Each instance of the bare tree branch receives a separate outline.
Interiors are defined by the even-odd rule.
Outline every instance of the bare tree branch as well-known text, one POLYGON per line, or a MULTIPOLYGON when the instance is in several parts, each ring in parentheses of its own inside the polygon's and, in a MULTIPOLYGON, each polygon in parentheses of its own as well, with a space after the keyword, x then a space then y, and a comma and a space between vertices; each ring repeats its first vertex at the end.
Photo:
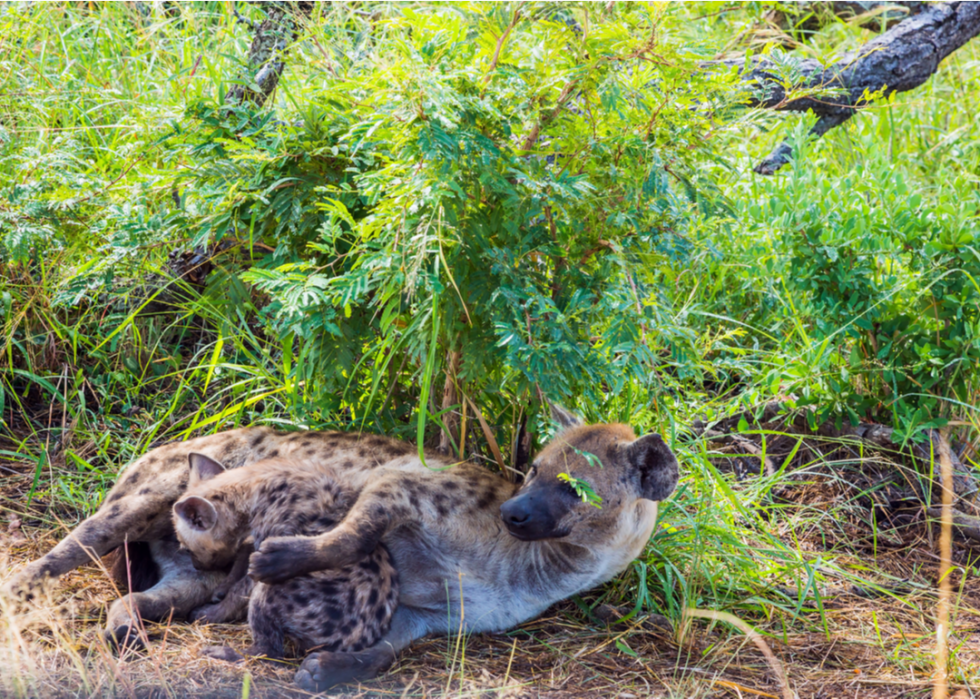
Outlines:
POLYGON ((232 86, 226 94, 226 101, 230 104, 240 105, 247 101, 260 107, 276 88, 285 66, 284 60, 289 44, 298 36, 298 18, 309 13, 312 6, 309 2, 272 2, 261 4, 267 18, 260 23, 253 23, 240 17, 238 21, 248 24, 255 34, 249 51, 247 67, 239 83, 232 86))
MULTIPOLYGON (((777 63, 768 57, 753 57, 748 63, 743 59, 719 63, 738 66, 742 80, 757 85, 760 90, 748 103, 752 106, 783 111, 811 111, 819 118, 810 135, 818 137, 851 118, 859 108, 869 105, 868 95, 880 93, 886 96, 915 89, 927 81, 944 59, 980 33, 980 2, 948 2, 928 5, 915 14, 866 44, 858 51, 827 67, 812 59, 795 62, 795 77, 788 81, 777 63), (818 92, 831 94, 817 97, 818 92), (794 98, 793 92, 804 93, 794 98)), ((791 146, 785 141, 754 169, 761 174, 772 174, 788 162, 792 154, 791 146)))

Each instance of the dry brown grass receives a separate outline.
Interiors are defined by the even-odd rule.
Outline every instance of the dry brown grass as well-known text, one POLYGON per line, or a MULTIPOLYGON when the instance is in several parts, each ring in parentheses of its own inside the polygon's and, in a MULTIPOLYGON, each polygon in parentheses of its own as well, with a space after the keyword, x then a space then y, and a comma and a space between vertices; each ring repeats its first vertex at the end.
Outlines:
MULTIPOLYGON (((679 644, 677 633, 640 619, 612 627, 588 621, 575 604, 564 603, 508 634, 426 639, 412 646, 387 675, 365 685, 345 688, 338 696, 355 697, 763 697, 780 695, 765 657, 742 635, 697 621, 679 644)), ((256 661, 240 667, 199 657, 200 647, 224 643, 240 648, 247 644, 247 629, 240 625, 150 624, 147 630, 157 639, 146 652, 116 658, 99 635, 105 607, 117 593, 95 564, 66 575, 52 589, 50 597, 27 613, 4 609, 0 633, 0 689, 4 696, 57 697, 257 697, 306 696, 290 684, 295 665, 274 666, 256 661)), ((819 630, 819 615, 807 612, 795 621, 775 610, 770 621, 754 622, 785 666, 791 687, 799 697, 919 697, 928 692, 932 670, 934 593, 926 588, 907 596, 866 599, 844 588, 826 601, 827 634, 819 630)), ((980 671, 980 592, 957 576, 954 581, 953 689, 966 689, 962 679, 976 677, 980 671)), ((880 556, 877 567, 915 582, 927 580, 936 563, 922 536, 914 547, 880 556)), ((58 539, 54 528, 25 526, 25 541, 7 536, 5 573, 49 548, 58 539)), ((857 557, 849 563, 856 567, 869 562, 857 557)))
MULTIPOLYGON (((637 619, 611 627, 588 617, 571 601, 506 634, 426 639, 410 646, 390 672, 374 681, 334 693, 346 697, 672 697, 779 697, 780 691, 767 659, 746 636, 721 624, 696 619, 683 634, 661 620, 637 619)), ((843 583, 824 588, 824 616, 806 609, 796 615, 771 605, 768 618, 745 618, 759 631, 784 666, 790 686, 798 697, 815 699, 928 697, 933 673, 938 542, 922 518, 875 540, 863 523, 839 505, 850 498, 846 481, 817 475, 786 485, 775 529, 785 541, 816 560, 821 557, 871 580, 904 580, 908 586, 892 597, 843 583), (832 529, 806 513, 834 511, 835 525, 832 529)), ((244 625, 148 624, 147 631, 156 638, 147 651, 116 658, 100 636, 106 608, 118 593, 96 564, 69 573, 54 584, 47 599, 26 613, 0 605, 0 695, 23 697, 307 697, 291 683, 296 664, 276 666, 256 661, 239 667, 199 656, 201 647, 212 645, 247 646, 249 633, 244 625)), ((67 530, 53 519, 73 515, 67 509, 36 500, 28 510, 23 503, 33 474, 26 468, 3 476, 1 491, 0 583, 21 564, 48 551, 67 530)), ((952 584, 950 692, 962 697, 980 696, 967 686, 980 681, 980 586, 975 585, 973 553, 960 541, 955 548, 952 584)))

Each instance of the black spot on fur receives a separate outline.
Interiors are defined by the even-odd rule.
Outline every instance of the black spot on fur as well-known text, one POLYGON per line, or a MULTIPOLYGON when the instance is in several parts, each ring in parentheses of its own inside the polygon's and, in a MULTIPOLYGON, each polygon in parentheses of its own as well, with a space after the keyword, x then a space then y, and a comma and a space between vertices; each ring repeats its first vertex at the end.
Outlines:
POLYGON ((368 598, 367 605, 371 606, 375 605, 378 601, 378 591, 376 588, 372 588, 368 598))
POLYGON ((122 491, 116 491, 107 498, 106 503, 110 503, 116 501, 126 494, 122 491))
POLYGON ((146 495, 150 493, 152 489, 152 488, 148 486, 144 486, 138 493, 138 495, 146 495))
POLYGON ((265 441, 265 433, 258 433, 250 442, 250 447, 254 449, 265 441))
POLYGON ((459 485, 454 481, 450 480, 445 482, 443 488, 448 492, 454 492, 459 489, 459 485))
POLYGON ((386 615, 386 610, 384 606, 379 606, 375 611, 374 617, 379 623, 383 621, 386 615))
POLYGON ((440 517, 445 517, 449 514, 448 500, 446 496, 442 493, 437 493, 433 498, 433 502, 440 517))
POLYGON ((377 562, 374 558, 368 558, 363 560, 357 565, 364 570, 374 574, 377 574, 381 571, 377 562))
POLYGON ((300 442, 301 447, 309 447, 312 443, 310 439, 305 439, 300 442))
POLYGON ((342 617, 342 613, 340 609, 334 606, 327 607, 327 613, 330 619, 335 621, 339 621, 342 617))
POLYGON ((275 458, 279 456, 279 451, 276 449, 274 449, 266 455, 266 458, 275 458))
POLYGON ((342 467, 345 469, 352 469, 353 467, 353 462, 350 460, 348 460, 344 462, 342 467))
POLYGON ((481 510, 489 508, 496 500, 495 493, 493 490, 487 489, 476 503, 476 509, 481 510))

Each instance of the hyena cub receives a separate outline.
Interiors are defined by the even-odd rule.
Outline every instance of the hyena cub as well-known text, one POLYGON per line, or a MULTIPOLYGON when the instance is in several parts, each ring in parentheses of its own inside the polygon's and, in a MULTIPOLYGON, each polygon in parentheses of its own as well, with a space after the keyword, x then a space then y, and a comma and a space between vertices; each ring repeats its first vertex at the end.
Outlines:
POLYGON ((213 620, 230 620, 246 603, 253 643, 245 654, 282 659, 285 638, 291 638, 301 652, 320 650, 354 652, 373 646, 388 632, 393 612, 398 604, 398 579, 387 549, 381 545, 351 565, 338 570, 318 571, 278 584, 252 584, 246 573, 249 552, 271 536, 313 536, 328 532, 345 516, 358 495, 343 492, 333 472, 320 466, 284 458, 268 459, 227 472, 221 464, 201 454, 190 454, 191 475, 185 496, 174 505, 174 525, 178 538, 189 551, 195 567, 205 571, 231 567, 231 573, 217 596, 225 595, 216 614, 198 615, 213 620))

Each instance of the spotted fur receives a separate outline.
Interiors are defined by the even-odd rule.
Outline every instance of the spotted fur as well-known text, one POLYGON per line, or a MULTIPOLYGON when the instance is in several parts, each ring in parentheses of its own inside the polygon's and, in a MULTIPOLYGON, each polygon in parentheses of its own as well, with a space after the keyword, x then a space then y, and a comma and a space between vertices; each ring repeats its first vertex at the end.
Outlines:
POLYGON ((341 492, 356 496, 336 526, 320 534, 268 534, 247 560, 240 550, 232 566, 267 584, 281 584, 318 571, 344 571, 385 546, 399 577, 399 601, 386 634, 375 644, 360 651, 324 650, 309 656, 296 676, 301 688, 319 691, 347 680, 368 678, 384 670, 405 646, 427 634, 504 630, 533 617, 555 602, 608 580, 626 568, 647 544, 657 519, 657 502, 672 493, 678 478, 677 460, 659 435, 636 436, 628 425, 582 425, 566 412, 557 417, 565 429, 540 453, 523 485, 517 486, 473 463, 456 464, 430 453, 423 464, 411 445, 373 435, 308 432, 281 434, 264 427, 246 428, 154 449, 126 470, 100 510, 45 556, 22 571, 14 586, 24 590, 45 575, 59 575, 126 542, 148 541, 151 558, 160 570, 160 582, 144 592, 135 592, 114 604, 109 615, 109 634, 127 638, 137 618, 181 617, 213 605, 212 595, 229 581, 224 573, 203 573, 194 569, 188 552, 177 547, 170 518, 171 509, 188 487, 188 454, 197 451, 233 469, 268 458, 287 457, 333 473, 341 492), (581 500, 562 475, 586 482, 602 500, 600 508, 581 500))
POLYGON ((234 564, 226 583, 228 592, 215 608, 197 617, 225 621, 248 601, 248 620, 254 642, 246 654, 282 659, 285 639, 292 639, 301 653, 314 648, 330 651, 356 652, 372 646, 388 631, 398 596, 397 575, 383 544, 342 570, 317 571, 274 585, 258 583, 252 591, 243 563, 254 546, 259 546, 268 536, 317 535, 330 531, 352 506, 357 494, 341 489, 335 470, 326 465, 280 457, 268 459, 231 471, 198 453, 190 456, 190 479, 187 493, 174 505, 174 525, 178 538, 188 550, 195 566, 206 570, 234 564))

